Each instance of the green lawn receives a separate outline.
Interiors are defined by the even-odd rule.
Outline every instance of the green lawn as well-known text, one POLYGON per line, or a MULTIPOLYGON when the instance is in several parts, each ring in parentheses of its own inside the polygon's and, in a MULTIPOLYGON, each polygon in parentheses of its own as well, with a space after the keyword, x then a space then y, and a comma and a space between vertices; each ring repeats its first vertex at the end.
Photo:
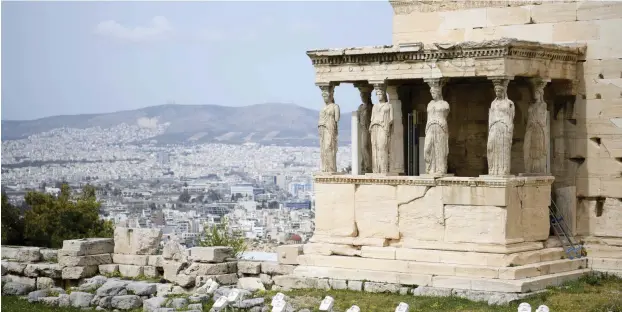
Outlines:
MULTIPOLYGON (((446 312, 450 311, 475 312, 516 312, 518 303, 507 306, 489 306, 484 303, 477 303, 462 299, 451 297, 447 298, 417 297, 410 295, 363 293, 351 291, 296 290, 284 293, 291 298, 289 302, 293 303, 298 308, 309 308, 315 311, 324 296, 329 295, 335 298, 335 311, 342 312, 354 304, 358 305, 363 312, 392 312, 401 301, 410 304, 410 312, 446 312)), ((622 312, 622 279, 614 277, 598 277, 591 275, 585 277, 578 281, 569 283, 559 288, 552 288, 546 293, 524 300, 532 305, 533 312, 540 304, 546 304, 552 312, 622 312)), ((16 297, 6 297, 2 296, 1 311, 31 312, 35 311, 48 312, 56 311, 61 312, 77 312, 83 310, 72 308, 56 308, 38 304, 31 304, 16 297)), ((275 292, 270 291, 264 294, 268 303, 275 292)), ((210 306, 206 304, 203 311, 208 311, 210 306)), ((132 312, 143 311, 141 309, 132 312)))

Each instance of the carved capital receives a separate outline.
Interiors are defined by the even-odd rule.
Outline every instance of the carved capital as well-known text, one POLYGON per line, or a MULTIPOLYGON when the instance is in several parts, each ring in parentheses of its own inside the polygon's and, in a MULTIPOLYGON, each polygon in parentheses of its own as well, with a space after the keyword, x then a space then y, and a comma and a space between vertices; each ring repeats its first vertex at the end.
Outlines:
POLYGON ((488 76, 488 79, 492 81, 495 87, 500 86, 507 88, 508 85, 510 81, 514 79, 514 77, 512 76, 488 76))
POLYGON ((428 84, 430 88, 434 88, 434 87, 442 89, 443 88, 447 81, 447 79, 445 78, 432 78, 430 79, 424 79, 424 83, 425 82, 428 84))
POLYGON ((333 102, 334 102, 334 87, 336 86, 332 83, 316 83, 316 85, 320 88, 322 93, 322 97, 324 98, 326 104, 333 102))
POLYGON ((547 78, 537 77, 532 77, 534 78, 530 78, 529 81, 535 92, 537 90, 543 91, 546 86, 550 81, 551 83, 551 79, 547 78))
POLYGON ((362 81, 364 82, 355 82, 353 85, 362 93, 368 93, 372 92, 374 88, 372 84, 371 84, 366 81, 362 81))

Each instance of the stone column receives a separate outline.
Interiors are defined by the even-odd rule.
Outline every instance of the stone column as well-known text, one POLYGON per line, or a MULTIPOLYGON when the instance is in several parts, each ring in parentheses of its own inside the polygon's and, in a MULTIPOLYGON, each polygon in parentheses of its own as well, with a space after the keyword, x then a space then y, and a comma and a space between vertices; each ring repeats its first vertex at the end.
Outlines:
POLYGON ((427 120, 425 132, 424 151, 424 157, 426 170, 425 173, 429 176, 443 176, 447 175, 447 160, 449 152, 448 139, 449 137, 447 119, 450 109, 449 103, 443 100, 442 89, 446 81, 440 77, 435 79, 423 79, 430 87, 430 91, 432 99, 427 106, 427 120))
POLYGON ((396 175, 405 175, 404 148, 404 127, 402 117, 402 106, 397 90, 398 86, 387 85, 386 89, 389 101, 392 107, 393 117, 393 124, 391 138, 391 143, 390 164, 389 173, 396 175))
POLYGON ((351 121, 351 169, 352 167, 351 175, 359 175, 361 172, 360 167, 360 149, 359 145, 360 139, 359 129, 358 112, 352 112, 351 121))
POLYGON ((388 101, 386 91, 386 85, 383 80, 379 82, 373 82, 374 89, 378 98, 378 104, 373 105, 370 126, 370 132, 372 151, 372 173, 386 175, 390 174, 390 159, 392 152, 392 130, 394 121, 393 118, 392 106, 388 101))
POLYGON ((515 109, 514 104, 507 96, 507 87, 510 80, 514 78, 505 76, 500 77, 488 77, 492 81, 494 85, 495 98, 491 104, 489 111, 489 120, 487 146, 488 176, 510 176, 511 162, 511 153, 514 125, 515 109))
POLYGON ((358 82, 353 85, 359 90, 361 101, 361 103, 356 111, 358 123, 359 155, 360 156, 359 161, 360 173, 372 173, 372 162, 371 139, 369 130, 373 105, 372 102, 371 95, 373 90, 373 86, 366 82, 358 82))
POLYGON ((318 129, 320 145, 320 158, 321 162, 320 167, 320 172, 324 174, 335 174, 337 171, 337 166, 336 157, 338 146, 338 123, 340 119, 340 109, 338 105, 334 103, 334 87, 339 83, 329 83, 327 84, 317 84, 322 93, 322 97, 324 101, 324 105, 320 111, 318 123, 318 129))
POLYGON ((533 102, 529 104, 527 123, 523 148, 525 173, 530 174, 547 175, 548 149, 548 144, 549 132, 547 118, 547 105, 544 100, 544 89, 550 80, 543 78, 537 77, 530 79, 534 98, 533 102))

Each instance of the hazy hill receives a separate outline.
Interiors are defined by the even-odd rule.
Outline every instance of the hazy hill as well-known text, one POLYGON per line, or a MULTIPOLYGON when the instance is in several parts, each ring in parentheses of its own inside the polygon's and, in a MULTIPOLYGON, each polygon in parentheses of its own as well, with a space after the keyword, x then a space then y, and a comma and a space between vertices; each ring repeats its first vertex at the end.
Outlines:
MULTIPOLYGON (((171 123, 164 134, 154 138, 160 143, 199 143, 212 142, 233 143, 256 142, 264 144, 291 145, 318 145, 317 127, 318 111, 305 108, 290 104, 269 103, 240 107, 233 107, 213 105, 189 105, 169 104, 133 110, 102 114, 68 115, 56 116, 24 121, 2 120, 2 140, 20 139, 31 135, 61 127, 76 128, 100 127, 107 128, 122 124, 138 124, 139 120, 156 119, 158 124, 171 123)), ((340 126, 340 140, 347 144, 350 140, 350 114, 343 111, 340 126)))

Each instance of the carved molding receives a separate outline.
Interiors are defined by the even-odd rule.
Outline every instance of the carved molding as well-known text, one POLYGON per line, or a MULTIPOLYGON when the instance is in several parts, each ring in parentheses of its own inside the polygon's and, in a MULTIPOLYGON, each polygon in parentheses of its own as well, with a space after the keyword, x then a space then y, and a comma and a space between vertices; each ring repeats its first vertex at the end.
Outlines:
MULTIPOLYGON (((389 0, 396 15, 402 15, 409 14, 413 12, 429 12, 450 11, 479 8, 491 7, 495 8, 508 7, 515 7, 529 5, 539 5, 547 1, 545 0, 422 0, 389 0)), ((558 0, 555 2, 565 2, 567 3, 576 2, 576 0, 558 0)))
POLYGON ((325 50, 315 50, 306 52, 314 66, 325 66, 349 64, 358 64, 429 61, 435 61, 443 59, 478 58, 516 58, 537 59, 576 63, 585 50, 581 47, 570 47, 552 44, 543 44, 536 42, 522 41, 514 39, 505 38, 503 39, 480 42, 466 42, 458 43, 446 49, 425 49, 417 51, 400 51, 398 47, 393 46, 356 48, 325 50))
POLYGON ((413 176, 404 177, 400 176, 372 177, 360 175, 356 176, 352 175, 323 175, 319 174, 314 176, 314 183, 331 184, 365 184, 388 185, 396 186, 401 185, 426 186, 459 186, 482 187, 506 187, 529 186, 540 186, 551 185, 555 178, 551 176, 521 177, 498 178, 462 177, 428 178, 413 176))

